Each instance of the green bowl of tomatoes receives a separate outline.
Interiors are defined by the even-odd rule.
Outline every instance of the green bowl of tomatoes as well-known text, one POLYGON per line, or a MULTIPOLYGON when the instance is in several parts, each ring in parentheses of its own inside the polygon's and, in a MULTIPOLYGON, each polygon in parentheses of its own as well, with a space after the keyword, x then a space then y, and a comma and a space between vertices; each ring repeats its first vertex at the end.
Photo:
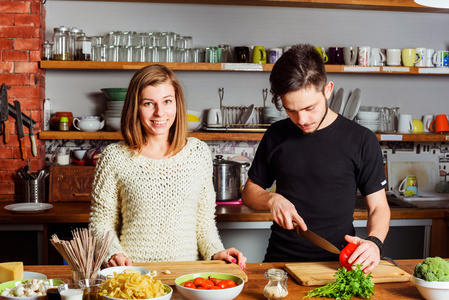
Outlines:
POLYGON ((189 300, 231 300, 236 298, 241 292, 244 286, 244 280, 240 277, 232 274, 208 272, 200 273, 189 274, 178 277, 175 281, 175 285, 178 292, 185 298, 189 300))

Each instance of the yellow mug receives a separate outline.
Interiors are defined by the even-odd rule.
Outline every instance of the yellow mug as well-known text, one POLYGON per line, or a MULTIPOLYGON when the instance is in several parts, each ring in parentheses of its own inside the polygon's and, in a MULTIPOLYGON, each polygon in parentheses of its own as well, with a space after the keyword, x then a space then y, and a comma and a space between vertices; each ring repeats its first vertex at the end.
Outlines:
POLYGON ((254 46, 253 53, 253 63, 264 64, 266 63, 266 52, 264 46, 254 46))
POLYGON ((323 58, 324 63, 327 63, 328 61, 328 57, 323 48, 324 47, 316 46, 315 47, 315 48, 320 54, 323 58))
POLYGON ((414 175, 408 175, 401 183, 398 190, 406 196, 411 196, 418 195, 418 184, 417 177, 414 175))
POLYGON ((422 121, 417 119, 413 119, 415 120, 412 120, 413 128, 412 132, 415 133, 420 133, 424 132, 424 125, 422 121))
POLYGON ((417 63, 422 59, 422 54, 416 51, 416 49, 410 48, 405 48, 407 49, 402 49, 402 61, 404 66, 409 66, 409 67, 413 66, 417 63))

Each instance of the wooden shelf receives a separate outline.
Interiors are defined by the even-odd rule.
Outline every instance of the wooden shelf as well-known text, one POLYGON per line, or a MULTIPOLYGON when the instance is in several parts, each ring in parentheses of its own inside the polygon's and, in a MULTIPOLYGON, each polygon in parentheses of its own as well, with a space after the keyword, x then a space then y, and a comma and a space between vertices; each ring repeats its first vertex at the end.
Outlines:
MULTIPOLYGON (((109 132, 105 131, 91 132, 85 132, 71 131, 67 132, 55 131, 41 131, 39 134, 39 139, 44 140, 60 139, 69 140, 121 140, 122 136, 120 132, 109 132)), ((201 140, 223 140, 246 141, 260 141, 264 133, 238 132, 190 132, 189 136, 195 137, 201 140)), ((380 141, 394 141, 439 142, 449 141, 449 134, 384 134, 378 133, 376 135, 380 141)))
MULTIPOLYGON (((137 70, 149 65, 156 64, 161 64, 166 66, 175 71, 208 71, 231 72, 271 72, 273 64, 236 64, 230 63, 226 64, 218 63, 161 63, 139 62, 108 62, 86 61, 41 61, 39 66, 43 69, 58 69, 81 70, 137 70)), ((379 67, 373 66, 367 67, 359 66, 337 65, 325 65, 327 73, 355 73, 360 74, 364 73, 373 74, 400 74, 423 75, 449 75, 449 68, 445 67, 436 68, 432 67, 431 68, 405 67, 400 66, 396 67, 387 66, 379 67)))
MULTIPOLYGON (((319 8, 344 9, 375 10, 390 11, 428 12, 443 13, 448 13, 449 10, 422 6, 417 4, 412 0, 337 0, 163 0, 100 0, 98 1, 111 2, 132 2, 155 3, 167 3, 190 4, 224 5, 258 6, 281 7, 296 7, 319 8)), ((91 0, 83 0, 87 2, 91 0)))

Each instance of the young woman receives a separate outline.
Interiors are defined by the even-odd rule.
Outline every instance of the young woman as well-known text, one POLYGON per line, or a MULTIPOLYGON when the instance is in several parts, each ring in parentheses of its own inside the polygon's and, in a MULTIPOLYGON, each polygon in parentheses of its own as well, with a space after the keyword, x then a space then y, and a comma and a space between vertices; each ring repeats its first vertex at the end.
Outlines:
POLYGON ((205 143, 195 138, 187 138, 187 121, 185 101, 180 83, 170 69, 160 65, 152 65, 139 70, 133 77, 129 85, 121 117, 121 130, 124 141, 109 145, 102 154, 98 162, 93 186, 90 225, 95 233, 111 231, 115 234, 114 241, 104 262, 109 266, 130 265, 134 262, 163 261, 185 261, 219 259, 239 264, 243 270, 246 266, 246 257, 239 251, 233 248, 224 250, 215 222, 215 194, 212 179, 213 165, 210 151, 205 143))

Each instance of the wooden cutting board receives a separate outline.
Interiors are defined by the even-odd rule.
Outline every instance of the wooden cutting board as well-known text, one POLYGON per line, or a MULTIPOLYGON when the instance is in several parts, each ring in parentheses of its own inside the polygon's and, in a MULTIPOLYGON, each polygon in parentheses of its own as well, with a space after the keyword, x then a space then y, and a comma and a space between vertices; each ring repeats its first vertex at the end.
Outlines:
POLYGON ((153 278, 160 280, 164 283, 170 285, 175 285, 175 279, 180 276, 195 273, 212 272, 232 274, 241 277, 247 283, 248 278, 245 272, 236 264, 227 263, 220 260, 213 260, 211 261, 204 261, 182 262, 157 262, 135 263, 132 265, 144 267, 150 270, 150 272, 156 270, 158 275, 153 278), (167 270, 170 271, 170 275, 163 272, 167 270))
MULTIPOLYGON (((340 267, 339 262, 306 262, 302 263, 286 263, 284 269, 300 284, 306 286, 324 285, 331 281, 335 280, 334 275, 339 267, 340 267)), ((405 282, 410 281, 411 275, 389 262, 381 261, 377 267, 372 272, 372 276, 371 280, 375 283, 400 282, 405 282)))

